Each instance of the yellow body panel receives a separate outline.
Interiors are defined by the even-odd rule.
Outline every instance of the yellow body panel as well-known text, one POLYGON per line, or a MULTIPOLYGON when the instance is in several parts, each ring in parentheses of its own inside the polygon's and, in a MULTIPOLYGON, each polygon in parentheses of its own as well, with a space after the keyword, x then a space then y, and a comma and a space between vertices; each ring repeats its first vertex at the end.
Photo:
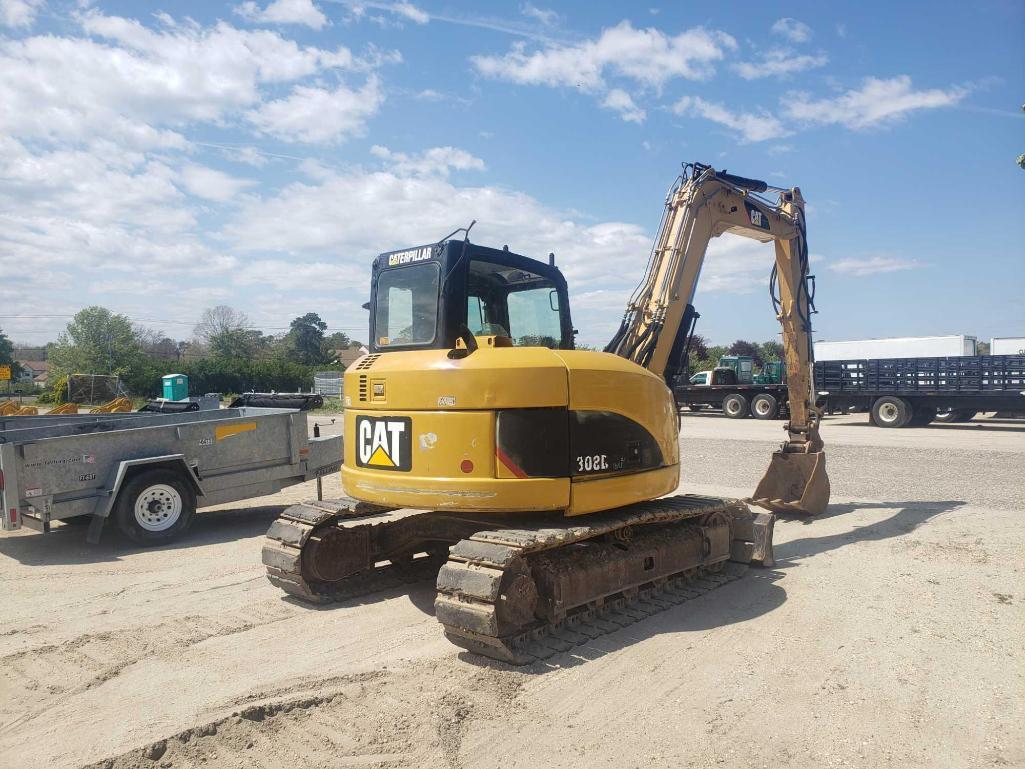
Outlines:
POLYGON ((672 393, 661 378, 633 363, 616 355, 573 350, 555 352, 565 362, 569 378, 569 408, 573 410, 606 410, 621 414, 648 428, 659 443, 666 464, 676 465, 679 461, 678 432, 678 418, 672 393))
POLYGON ((623 506, 642 500, 653 499, 674 492, 679 483, 679 465, 675 464, 653 470, 603 478, 574 479, 571 485, 571 494, 570 505, 564 513, 568 516, 580 515, 623 506))
POLYGON ((640 366, 608 353, 553 350, 541 347, 482 346, 464 357, 450 357, 448 350, 402 351, 365 357, 345 371, 345 448, 342 479, 347 493, 357 499, 387 506, 474 512, 549 512, 557 509, 568 515, 582 515, 672 493, 678 484, 679 466, 676 416, 672 394, 661 379, 640 366), (496 458, 496 417, 500 410, 551 408, 618 414, 645 428, 662 452, 661 467, 569 477, 526 477, 496 458), (391 460, 385 431, 373 445, 358 429, 361 417, 389 421, 395 426, 409 418, 409 464, 400 469, 391 460))

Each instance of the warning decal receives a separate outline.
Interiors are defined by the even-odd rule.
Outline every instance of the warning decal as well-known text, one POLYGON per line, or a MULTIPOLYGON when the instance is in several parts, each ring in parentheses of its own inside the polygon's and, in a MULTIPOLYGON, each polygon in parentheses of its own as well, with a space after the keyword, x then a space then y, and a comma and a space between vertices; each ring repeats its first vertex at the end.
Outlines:
POLYGON ((356 417, 356 466, 374 469, 408 472, 411 468, 412 429, 410 417, 375 417, 360 415, 356 417))

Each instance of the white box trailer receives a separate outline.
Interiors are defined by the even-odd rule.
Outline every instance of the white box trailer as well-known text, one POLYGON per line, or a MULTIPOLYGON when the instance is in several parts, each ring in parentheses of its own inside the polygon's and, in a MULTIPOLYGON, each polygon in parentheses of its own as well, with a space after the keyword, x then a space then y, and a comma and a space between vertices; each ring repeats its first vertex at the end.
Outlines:
POLYGON ((823 340, 814 342, 814 354, 817 361, 935 357, 951 357, 972 356, 976 354, 976 337, 967 335, 948 335, 946 336, 912 337, 902 337, 841 341, 827 341, 823 340))
POLYGON ((990 355, 1025 355, 1025 337, 1004 337, 1002 338, 992 338, 990 346, 990 355))

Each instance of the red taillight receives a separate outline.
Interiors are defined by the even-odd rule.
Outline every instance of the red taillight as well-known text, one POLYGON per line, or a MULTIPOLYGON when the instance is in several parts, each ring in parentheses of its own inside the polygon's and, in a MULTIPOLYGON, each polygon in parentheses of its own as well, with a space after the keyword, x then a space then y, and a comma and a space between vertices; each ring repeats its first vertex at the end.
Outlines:
POLYGON ((11 525, 17 525, 18 510, 17 508, 10 508, 10 521, 11 525))
POLYGON ((471 473, 474 469, 474 465, 472 461, 468 459, 464 459, 460 464, 460 468, 463 473, 471 473))

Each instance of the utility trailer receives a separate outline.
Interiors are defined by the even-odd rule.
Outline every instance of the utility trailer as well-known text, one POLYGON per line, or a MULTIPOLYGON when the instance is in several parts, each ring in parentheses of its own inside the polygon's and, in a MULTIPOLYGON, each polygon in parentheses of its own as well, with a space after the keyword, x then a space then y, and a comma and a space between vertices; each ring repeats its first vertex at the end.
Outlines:
POLYGON ((819 398, 824 400, 826 411, 868 410, 873 425, 884 427, 924 426, 937 418, 937 414, 954 415, 946 421, 966 421, 981 411, 1017 411, 1025 409, 1025 355, 985 356, 936 357, 819 361, 815 363, 815 381, 819 398))
POLYGON ((280 489, 340 470, 342 459, 342 436, 309 437, 306 416, 294 409, 244 408, 164 414, 138 413, 0 418, 0 492, 3 530, 16 530, 24 526, 46 533, 54 520, 89 524, 87 541, 98 543, 103 524, 111 517, 125 535, 142 545, 171 541, 186 531, 197 508, 276 493, 280 489))

